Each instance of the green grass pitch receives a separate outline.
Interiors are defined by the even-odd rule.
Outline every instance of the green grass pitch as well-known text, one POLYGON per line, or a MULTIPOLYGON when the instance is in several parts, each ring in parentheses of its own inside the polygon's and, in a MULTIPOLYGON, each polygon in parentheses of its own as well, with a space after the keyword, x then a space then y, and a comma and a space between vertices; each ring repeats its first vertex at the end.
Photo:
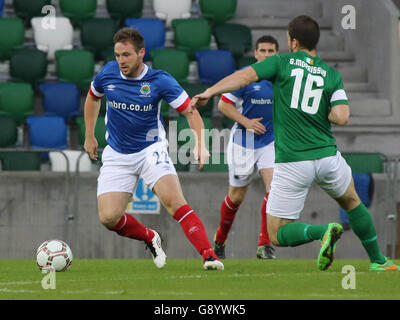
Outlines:
POLYGON ((202 269, 202 259, 185 260, 169 259, 165 268, 158 270, 150 259, 75 259, 68 271, 55 273, 55 289, 42 289, 42 280, 45 275, 40 272, 34 260, 0 260, 0 300, 51 299, 60 300, 185 300, 309 300, 346 300, 383 299, 387 300, 400 299, 399 282, 400 284, 400 272, 393 271, 376 273, 368 271, 369 264, 368 260, 336 260, 328 271, 318 271, 315 260, 224 260, 225 271, 206 271, 202 269), (352 265, 355 269, 355 289, 343 289, 342 283, 347 274, 341 272, 344 265, 352 265))

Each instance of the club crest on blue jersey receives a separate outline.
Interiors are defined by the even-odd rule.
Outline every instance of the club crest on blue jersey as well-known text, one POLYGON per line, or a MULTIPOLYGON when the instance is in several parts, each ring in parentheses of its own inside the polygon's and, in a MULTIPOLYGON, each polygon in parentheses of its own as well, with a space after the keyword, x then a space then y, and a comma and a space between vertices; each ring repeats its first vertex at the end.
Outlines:
POLYGON ((145 96, 149 97, 151 92, 150 83, 146 82, 141 84, 140 93, 143 95, 141 96, 145 96))

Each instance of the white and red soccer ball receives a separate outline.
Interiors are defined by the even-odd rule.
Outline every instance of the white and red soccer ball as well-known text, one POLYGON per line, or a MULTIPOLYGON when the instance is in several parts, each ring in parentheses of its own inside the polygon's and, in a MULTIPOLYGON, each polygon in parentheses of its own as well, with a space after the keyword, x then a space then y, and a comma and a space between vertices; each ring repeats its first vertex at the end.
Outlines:
POLYGON ((37 250, 36 255, 36 261, 38 266, 40 270, 46 269, 58 271, 64 271, 68 269, 72 262, 73 258, 72 252, 69 246, 64 242, 60 240, 52 239, 54 240, 48 240, 41 244, 37 250))

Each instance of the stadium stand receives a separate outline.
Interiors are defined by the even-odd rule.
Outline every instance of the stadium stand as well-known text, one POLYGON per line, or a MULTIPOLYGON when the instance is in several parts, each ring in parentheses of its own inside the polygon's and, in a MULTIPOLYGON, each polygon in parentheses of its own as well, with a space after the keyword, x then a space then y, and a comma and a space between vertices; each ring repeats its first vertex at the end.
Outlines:
POLYGON ((47 73, 47 68, 48 64, 47 59, 47 54, 43 51, 37 49, 31 48, 25 48, 21 49, 15 50, 11 52, 10 63, 10 75, 12 81, 21 81, 30 83, 32 87, 36 88, 38 84, 44 81, 47 73))
POLYGON ((28 83, 23 83, 7 82, 0 84, 0 114, 7 114, 11 116, 16 122, 19 127, 22 123, 23 124, 25 117, 30 116, 34 114, 34 92, 31 85, 28 83))
POLYGON ((143 0, 133 0, 129 1, 123 0, 107 0, 106 5, 107 11, 110 17, 118 21, 119 25, 122 27, 124 23, 127 18, 141 18, 143 11, 143 0))
POLYGON ((55 115, 63 117, 66 124, 70 122, 72 118, 77 117, 80 113, 80 93, 76 84, 72 83, 44 83, 39 86, 42 95, 42 99, 43 109, 46 115, 55 115))
POLYGON ((30 27, 31 19, 34 17, 39 17, 45 15, 45 13, 42 13, 42 8, 47 5, 51 5, 52 1, 50 0, 34 0, 36 1, 28 0, 13 0, 12 4, 15 12, 15 15, 24 21, 25 26, 30 27))
POLYGON ((17 48, 21 48, 24 46, 25 34, 25 29, 22 20, 18 18, 14 17, 2 17, 0 20, 0 60, 5 60, 10 58, 10 54, 13 49, 17 48))
POLYGON ((194 55, 196 50, 210 49, 211 37, 211 29, 209 24, 206 19, 200 18, 190 18, 188 19, 174 19, 172 22, 172 26, 174 34, 174 40, 176 48, 187 52, 190 60, 196 59, 194 55))
POLYGON ((173 19, 186 19, 191 17, 191 13, 192 1, 190 0, 175 0, 171 1, 157 0, 153 0, 153 5, 155 16, 164 21, 166 26, 170 27, 173 19))
POLYGON ((5 0, 0 0, 0 16, 3 16, 4 12, 3 13, 4 8, 5 0))
POLYGON ((14 119, 8 115, 0 115, 0 148, 6 148, 15 147, 16 145, 18 136, 17 125, 14 119))
POLYGON ((57 76, 59 81, 64 82, 71 82, 75 83, 82 92, 87 92, 90 84, 93 79, 95 67, 95 61, 93 55, 90 51, 86 50, 78 49, 74 49, 72 50, 59 50, 55 52, 57 72, 57 76))
MULTIPOLYGON (((32 149, 58 149, 60 150, 67 149, 68 139, 68 127, 65 123, 63 118, 59 116, 42 116, 35 115, 26 118, 26 122, 28 129, 29 144, 32 149)), ((45 161, 49 160, 49 156, 48 152, 41 152, 41 160, 45 161)))
POLYGON ((240 59, 246 54, 250 52, 252 48, 252 38, 251 29, 245 25, 239 24, 229 24, 225 23, 215 27, 215 40, 220 50, 227 50, 231 51, 235 59, 240 59))
POLYGON ((63 15, 71 20, 72 24, 77 26, 84 21, 95 17, 96 13, 97 5, 97 0, 59 0, 59 4, 63 15))
POLYGON ((111 52, 113 55, 113 37, 118 28, 117 27, 116 23, 113 19, 105 18, 94 18, 85 21, 81 23, 80 30, 80 35, 81 43, 84 49, 89 50, 93 53, 96 60, 101 60, 105 59, 111 52))
POLYGON ((231 52, 227 50, 199 50, 195 52, 195 56, 198 66, 198 70, 200 81, 203 83, 210 84, 210 85, 214 84, 223 78, 233 73, 236 69, 235 64, 235 60, 233 57, 231 52))
POLYGON ((73 48, 74 29, 68 17, 54 17, 57 28, 46 28, 44 23, 43 17, 35 17, 31 19, 31 22, 33 34, 33 39, 37 49, 47 52, 48 58, 50 60, 54 60, 55 56, 55 51, 64 49, 65 50, 69 50, 73 48))
POLYGON ((152 67, 155 69, 161 69, 166 71, 174 77, 178 82, 182 83, 186 83, 189 73, 189 60, 188 56, 185 51, 170 49, 164 50, 152 50, 151 54, 152 67))
POLYGON ((203 17, 209 20, 213 26, 215 26, 226 23, 229 20, 235 17, 236 13, 237 4, 237 0, 221 0, 217 1, 211 0, 200 0, 199 3, 201 11, 203 17))
POLYGON ((152 50, 157 49, 164 49, 165 45, 165 41, 166 31, 164 24, 161 19, 155 18, 129 18, 125 20, 125 25, 133 28, 139 31, 144 38, 145 42, 145 47, 146 51, 144 59, 146 61, 150 59, 150 55, 152 50))

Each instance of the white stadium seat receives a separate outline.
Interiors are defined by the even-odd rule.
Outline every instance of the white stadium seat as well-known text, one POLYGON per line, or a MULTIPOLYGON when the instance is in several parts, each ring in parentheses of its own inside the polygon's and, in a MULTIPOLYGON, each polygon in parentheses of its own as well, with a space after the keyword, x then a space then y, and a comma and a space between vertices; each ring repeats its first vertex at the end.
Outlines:
POLYGON ((69 19, 65 17, 54 17, 55 20, 53 25, 49 22, 47 17, 35 17, 31 19, 31 23, 33 31, 33 35, 34 39, 37 49, 44 51, 48 53, 48 60, 54 60, 54 55, 55 51, 63 49, 68 50, 73 48, 73 27, 69 19))
POLYGON ((190 12, 192 4, 192 0, 172 0, 168 1, 162 0, 153 0, 153 7, 156 17, 164 21, 167 27, 170 27, 172 20, 178 18, 184 18, 182 19, 190 18, 191 14, 190 12))
MULTIPOLYGON (((85 152, 81 157, 82 151, 74 150, 61 150, 67 156, 69 163, 69 172, 73 173, 76 172, 77 164, 79 158, 79 172, 88 172, 92 170, 92 165, 91 161, 89 157, 85 152)), ((58 172, 67 172, 67 165, 65 157, 62 153, 58 152, 53 152, 52 150, 49 154, 51 165, 51 171, 58 172)))

